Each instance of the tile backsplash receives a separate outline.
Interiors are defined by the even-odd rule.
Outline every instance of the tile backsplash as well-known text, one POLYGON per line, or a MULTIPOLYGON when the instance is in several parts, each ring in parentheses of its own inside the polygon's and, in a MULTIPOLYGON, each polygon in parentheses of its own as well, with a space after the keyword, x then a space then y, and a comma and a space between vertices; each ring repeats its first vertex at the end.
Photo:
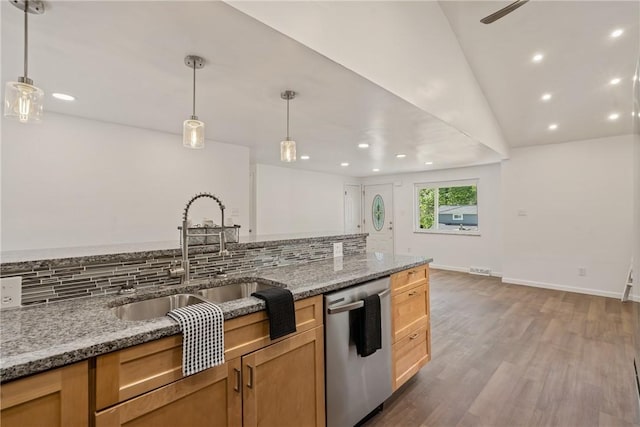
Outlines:
MULTIPOLYGON (((0 264, 0 277, 22 276, 22 304, 27 305, 99 295, 116 293, 124 284, 131 284, 138 288, 145 288, 162 285, 179 284, 180 278, 169 278, 166 270, 180 264, 181 259, 180 250, 167 250, 84 257, 9 263, 0 264)), ((212 252, 195 251, 190 255, 192 279, 211 277, 221 270, 226 273, 250 272, 260 268, 288 265, 325 259, 333 257, 333 243, 342 242, 345 256, 364 253, 366 248, 366 234, 308 238, 240 244, 229 244, 230 256, 220 257, 216 251, 212 252)))

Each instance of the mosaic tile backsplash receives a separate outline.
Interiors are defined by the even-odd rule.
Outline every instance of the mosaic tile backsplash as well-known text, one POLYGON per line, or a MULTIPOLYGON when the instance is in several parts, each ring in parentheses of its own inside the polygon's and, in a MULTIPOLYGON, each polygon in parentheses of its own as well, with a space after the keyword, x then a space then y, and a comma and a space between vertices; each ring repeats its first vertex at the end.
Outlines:
MULTIPOLYGON (((0 264, 0 277, 22 276, 22 304, 27 305, 116 293, 124 285, 133 285, 137 288, 146 288, 163 285, 180 284, 180 278, 169 278, 167 272, 169 268, 180 264, 181 259, 180 250, 140 252, 130 254, 118 254, 93 257, 85 257, 0 264)), ((228 245, 231 255, 222 257, 216 252, 206 252, 194 253, 190 255, 192 279, 211 277, 222 271, 226 273, 250 272, 260 268, 288 265, 331 258, 333 254, 333 243, 342 242, 344 256, 366 253, 366 234, 298 239, 259 243, 233 244, 228 245)))

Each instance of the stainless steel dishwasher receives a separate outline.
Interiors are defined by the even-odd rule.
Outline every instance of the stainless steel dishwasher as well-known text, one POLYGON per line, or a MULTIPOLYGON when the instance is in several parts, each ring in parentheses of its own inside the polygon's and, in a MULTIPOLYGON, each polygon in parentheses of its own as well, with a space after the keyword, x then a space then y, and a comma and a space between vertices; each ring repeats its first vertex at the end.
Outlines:
POLYGON ((352 427, 383 403, 392 393, 390 310, 390 279, 387 277, 324 295, 326 383, 327 427, 352 427), (362 299, 375 293, 379 294, 381 305, 382 348, 370 356, 362 357, 357 354, 356 346, 351 334, 352 312, 363 306, 362 299))

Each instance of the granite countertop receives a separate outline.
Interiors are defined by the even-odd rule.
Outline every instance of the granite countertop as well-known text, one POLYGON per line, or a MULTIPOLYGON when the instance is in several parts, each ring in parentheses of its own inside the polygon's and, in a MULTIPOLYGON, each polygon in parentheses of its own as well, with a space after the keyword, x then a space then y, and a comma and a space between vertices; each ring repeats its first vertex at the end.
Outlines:
MULTIPOLYGON (((167 316, 144 321, 124 321, 115 317, 110 308, 129 302, 178 293, 188 293, 203 289, 253 278, 283 286, 290 290, 296 300, 318 295, 391 274, 409 268, 431 262, 429 258, 372 253, 287 266, 270 268, 231 276, 225 279, 209 279, 193 281, 189 285, 164 287, 142 291, 130 296, 106 296, 86 298, 4 310, 0 314, 0 381, 3 382, 68 364, 113 351, 180 333, 178 325, 167 316)), ((220 304, 226 320, 265 309, 264 302, 254 296, 220 304)))

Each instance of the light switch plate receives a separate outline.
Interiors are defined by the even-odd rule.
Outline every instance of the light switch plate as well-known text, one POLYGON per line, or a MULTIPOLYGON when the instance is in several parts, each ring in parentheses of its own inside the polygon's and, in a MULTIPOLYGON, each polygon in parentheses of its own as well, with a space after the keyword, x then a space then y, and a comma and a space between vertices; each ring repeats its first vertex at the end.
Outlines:
POLYGON ((17 307, 21 305, 21 283, 22 279, 21 275, 16 277, 12 277, 4 278, 0 279, 0 308, 2 309, 6 308, 17 307))
POLYGON ((341 242, 337 243, 333 243, 333 256, 336 257, 342 257, 343 255, 343 243, 341 242))

